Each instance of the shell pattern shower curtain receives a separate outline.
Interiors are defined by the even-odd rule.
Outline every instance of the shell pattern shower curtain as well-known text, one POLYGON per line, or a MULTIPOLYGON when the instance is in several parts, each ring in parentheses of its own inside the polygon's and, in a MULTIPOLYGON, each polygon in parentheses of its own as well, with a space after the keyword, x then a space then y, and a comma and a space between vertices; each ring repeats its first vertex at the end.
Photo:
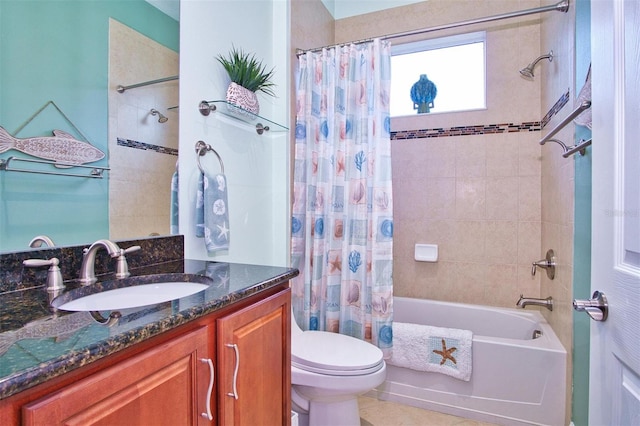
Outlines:
POLYGON ((292 284, 294 314, 299 325, 306 330, 325 330, 349 335, 371 342, 381 348, 388 358, 392 347, 392 263, 393 219, 391 173, 389 100, 390 78, 390 43, 374 39, 370 42, 326 49, 319 53, 308 52, 299 57, 297 81, 297 111, 295 143, 294 195, 292 225, 292 265, 301 271, 292 284))

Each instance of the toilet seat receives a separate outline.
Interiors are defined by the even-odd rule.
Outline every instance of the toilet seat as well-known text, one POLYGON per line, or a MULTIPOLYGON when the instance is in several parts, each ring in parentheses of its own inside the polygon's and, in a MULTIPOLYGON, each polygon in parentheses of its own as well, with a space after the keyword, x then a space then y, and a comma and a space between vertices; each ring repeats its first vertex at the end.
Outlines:
POLYGON ((320 331, 305 331, 292 337, 292 350, 291 361, 293 366, 303 370, 320 374, 339 376, 354 376, 370 374, 379 370, 384 366, 383 355, 381 350, 370 343, 348 336, 335 333, 320 331))

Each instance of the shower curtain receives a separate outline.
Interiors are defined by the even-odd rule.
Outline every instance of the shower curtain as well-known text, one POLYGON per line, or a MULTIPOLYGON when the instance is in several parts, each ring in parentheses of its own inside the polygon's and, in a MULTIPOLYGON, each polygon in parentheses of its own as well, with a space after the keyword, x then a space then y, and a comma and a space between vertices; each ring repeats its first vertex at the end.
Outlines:
POLYGON ((295 156, 292 227, 292 265, 301 271, 292 284, 294 314, 299 325, 306 330, 323 330, 345 334, 371 342, 382 349, 386 357, 390 356, 392 345, 392 264, 393 218, 391 176, 389 100, 390 78, 390 43, 374 39, 370 42, 325 49, 320 53, 307 52, 299 57, 296 100, 295 156))

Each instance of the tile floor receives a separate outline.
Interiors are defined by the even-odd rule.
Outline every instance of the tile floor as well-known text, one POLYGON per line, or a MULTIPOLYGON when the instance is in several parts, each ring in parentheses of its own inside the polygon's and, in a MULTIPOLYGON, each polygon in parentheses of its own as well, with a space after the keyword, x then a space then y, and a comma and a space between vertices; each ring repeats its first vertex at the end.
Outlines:
POLYGON ((359 402, 361 426, 495 426, 492 424, 458 417, 404 405, 386 401, 382 401, 369 397, 360 397, 359 402))

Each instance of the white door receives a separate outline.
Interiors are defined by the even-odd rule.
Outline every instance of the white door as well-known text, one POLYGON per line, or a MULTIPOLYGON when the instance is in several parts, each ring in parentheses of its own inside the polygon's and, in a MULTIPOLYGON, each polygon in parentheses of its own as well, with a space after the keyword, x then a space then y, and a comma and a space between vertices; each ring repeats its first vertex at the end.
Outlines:
POLYGON ((599 290, 606 295, 609 305, 609 315, 605 322, 591 321, 590 407, 589 425, 640 425, 640 0, 591 0, 593 133, 592 290, 599 290))

